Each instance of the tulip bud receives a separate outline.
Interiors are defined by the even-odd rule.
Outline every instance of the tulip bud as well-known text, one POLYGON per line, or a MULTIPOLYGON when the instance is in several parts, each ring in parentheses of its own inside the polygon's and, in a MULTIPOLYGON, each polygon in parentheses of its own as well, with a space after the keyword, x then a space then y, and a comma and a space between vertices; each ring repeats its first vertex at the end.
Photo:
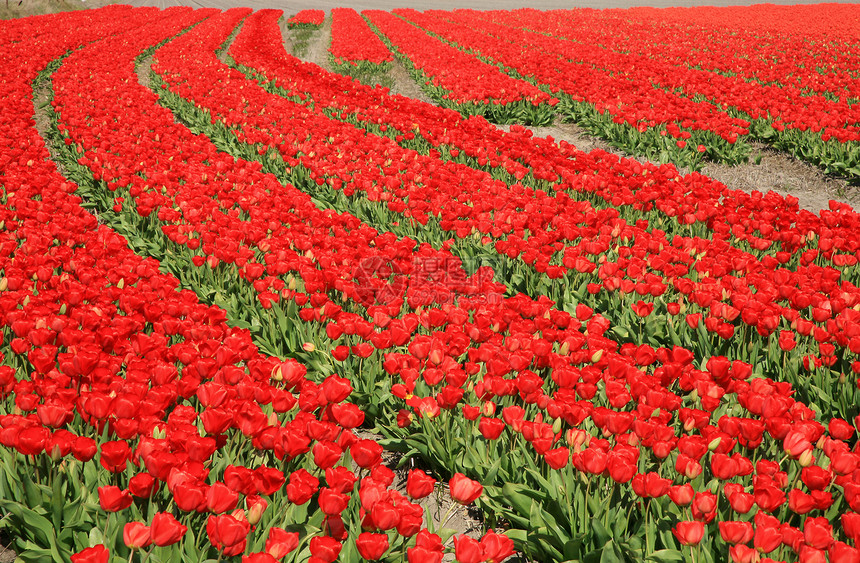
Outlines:
POLYGON ((116 287, 119 289, 123 289, 124 287, 124 278, 119 278, 121 279, 117 282, 116 287))
POLYGON ((260 520, 267 507, 267 503, 264 499, 257 497, 259 499, 249 506, 246 517, 248 522, 254 527, 260 520))
POLYGON ((815 460, 811 449, 809 449, 800 454, 798 459, 798 463, 803 467, 810 467, 815 460))
POLYGON ((279 364, 273 368, 271 374, 271 379, 275 381, 279 382, 283 380, 283 374, 282 372, 281 365, 279 364))
POLYGON ((556 418, 553 423, 552 426, 552 430, 554 434, 558 434, 561 430, 562 426, 562 422, 563 422, 561 418, 556 418))
POLYGON ((592 363, 596 363, 600 361, 603 355, 603 351, 602 349, 597 351, 592 355, 591 360, 592 363))
POLYGON ((720 444, 722 440, 722 437, 718 437, 709 442, 708 446, 708 450, 712 452, 716 450, 716 449, 720 444))
POLYGON ((67 310, 67 307, 65 303, 62 303, 59 310, 59 315, 65 315, 67 310))
POLYGON ((61 461, 63 457, 59 444, 54 444, 49 454, 49 456, 54 463, 61 461))
POLYGON ((303 350, 307 352, 314 352, 316 349, 314 343, 310 342, 306 342, 302 344, 302 346, 303 350))
POLYGON ((570 345, 568 341, 564 341, 561 345, 559 349, 559 354, 562 355, 566 355, 568 354, 570 349, 570 345))
POLYGON ((482 407, 481 411, 484 416, 489 417, 493 416, 496 411, 496 404, 491 401, 485 401, 482 407))
POLYGON ((8 287, 8 280, 6 277, 2 277, 1 279, 0 277, 0 292, 6 291, 8 287))

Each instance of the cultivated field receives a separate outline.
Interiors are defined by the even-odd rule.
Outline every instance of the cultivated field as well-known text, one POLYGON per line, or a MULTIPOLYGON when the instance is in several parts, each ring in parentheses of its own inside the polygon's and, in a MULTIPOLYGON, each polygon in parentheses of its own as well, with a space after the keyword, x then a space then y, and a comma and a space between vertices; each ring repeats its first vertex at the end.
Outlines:
POLYGON ((3 128, 0 149, 0 526, 9 553, 25 561, 272 561, 651 562, 860 561, 860 453, 857 442, 860 353, 860 217, 852 207, 860 174, 857 7, 848 4, 607 10, 465 9, 399 2, 356 9, 319 4, 278 9, 112 5, 0 22, 3 128))

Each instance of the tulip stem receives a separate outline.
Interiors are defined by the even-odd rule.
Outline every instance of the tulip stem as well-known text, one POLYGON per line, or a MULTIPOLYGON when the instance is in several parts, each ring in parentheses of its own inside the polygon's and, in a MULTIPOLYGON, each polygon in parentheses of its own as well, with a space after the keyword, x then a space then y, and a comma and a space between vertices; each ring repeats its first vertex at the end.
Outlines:
POLYGON ((105 525, 103 536, 103 543, 107 543, 107 535, 109 524, 110 518, 112 513, 108 512, 106 520, 105 525))
POLYGON ((604 527, 608 529, 609 519, 609 507, 611 506, 616 484, 614 479, 611 484, 609 489, 609 493, 606 501, 604 517, 604 527))
POLYGON ((583 514, 582 519, 583 529, 583 533, 587 532, 588 511, 588 502, 590 494, 590 489, 592 481, 592 477, 588 477, 588 482, 586 488, 586 493, 584 498, 583 507, 583 514))
POLYGON ((650 539, 651 537, 648 531, 649 529, 649 524, 650 506, 651 502, 650 498, 644 499, 645 505, 644 523, 645 527, 646 549, 645 553, 646 557, 652 552, 652 547, 650 544, 650 539))

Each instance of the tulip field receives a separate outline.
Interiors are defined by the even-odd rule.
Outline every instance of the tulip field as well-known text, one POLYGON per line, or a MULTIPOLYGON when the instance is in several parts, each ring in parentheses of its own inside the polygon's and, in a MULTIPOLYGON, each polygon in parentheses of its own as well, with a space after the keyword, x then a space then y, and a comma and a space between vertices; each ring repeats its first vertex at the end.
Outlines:
POLYGON ((796 197, 735 190, 696 171, 703 162, 740 163, 759 141, 854 182, 860 175, 859 6, 834 5, 558 11, 273 10, 112 7, 0 21, 0 538, 23 562, 361 562, 860 562, 860 214, 836 200, 818 214, 802 209, 796 197), (281 27, 316 34, 330 17, 330 73, 287 52, 281 27), (538 136, 526 127, 570 119, 638 160, 538 136), (409 98, 355 78, 382 75, 402 64, 434 103, 409 98), (466 535, 450 523, 467 506, 483 529, 466 535))

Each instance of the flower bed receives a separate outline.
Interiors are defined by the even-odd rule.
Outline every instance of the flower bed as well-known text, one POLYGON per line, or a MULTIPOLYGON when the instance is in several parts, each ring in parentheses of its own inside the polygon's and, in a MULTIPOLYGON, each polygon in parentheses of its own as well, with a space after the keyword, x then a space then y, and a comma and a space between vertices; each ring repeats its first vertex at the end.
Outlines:
POLYGON ((365 21, 355 10, 348 8, 337 8, 332 10, 332 38, 329 50, 332 61, 339 72, 349 75, 357 73, 379 73, 387 71, 393 58, 392 54, 379 38, 369 27, 365 21))
POLYGON ((313 9, 306 9, 300 11, 288 19, 287 23, 289 28, 298 28, 317 29, 324 23, 325 17, 325 13, 323 10, 313 9))
POLYGON ((275 11, 112 8, 89 17, 65 15, 3 54, 29 71, 7 75, 9 130, 19 142, 4 145, 0 295, 6 413, 0 420, 4 525, 17 534, 17 549, 40 556, 81 561, 240 558, 246 561, 440 560, 448 550, 461 562, 502 561, 516 550, 537 560, 846 560, 857 557, 860 464, 856 444, 860 290, 857 283, 858 214, 836 202, 819 216, 800 210, 794 198, 732 191, 706 177, 539 139, 520 126, 502 133, 483 120, 396 97, 300 62, 283 53, 275 11), (434 525, 418 502, 442 481, 454 501, 482 508, 485 530, 474 539, 434 525), (59 177, 31 120, 33 81, 51 97, 43 104, 56 159, 67 178, 59 177), (387 448, 423 465, 399 489, 382 456, 387 448), (217 55, 239 25, 229 65, 217 55))

